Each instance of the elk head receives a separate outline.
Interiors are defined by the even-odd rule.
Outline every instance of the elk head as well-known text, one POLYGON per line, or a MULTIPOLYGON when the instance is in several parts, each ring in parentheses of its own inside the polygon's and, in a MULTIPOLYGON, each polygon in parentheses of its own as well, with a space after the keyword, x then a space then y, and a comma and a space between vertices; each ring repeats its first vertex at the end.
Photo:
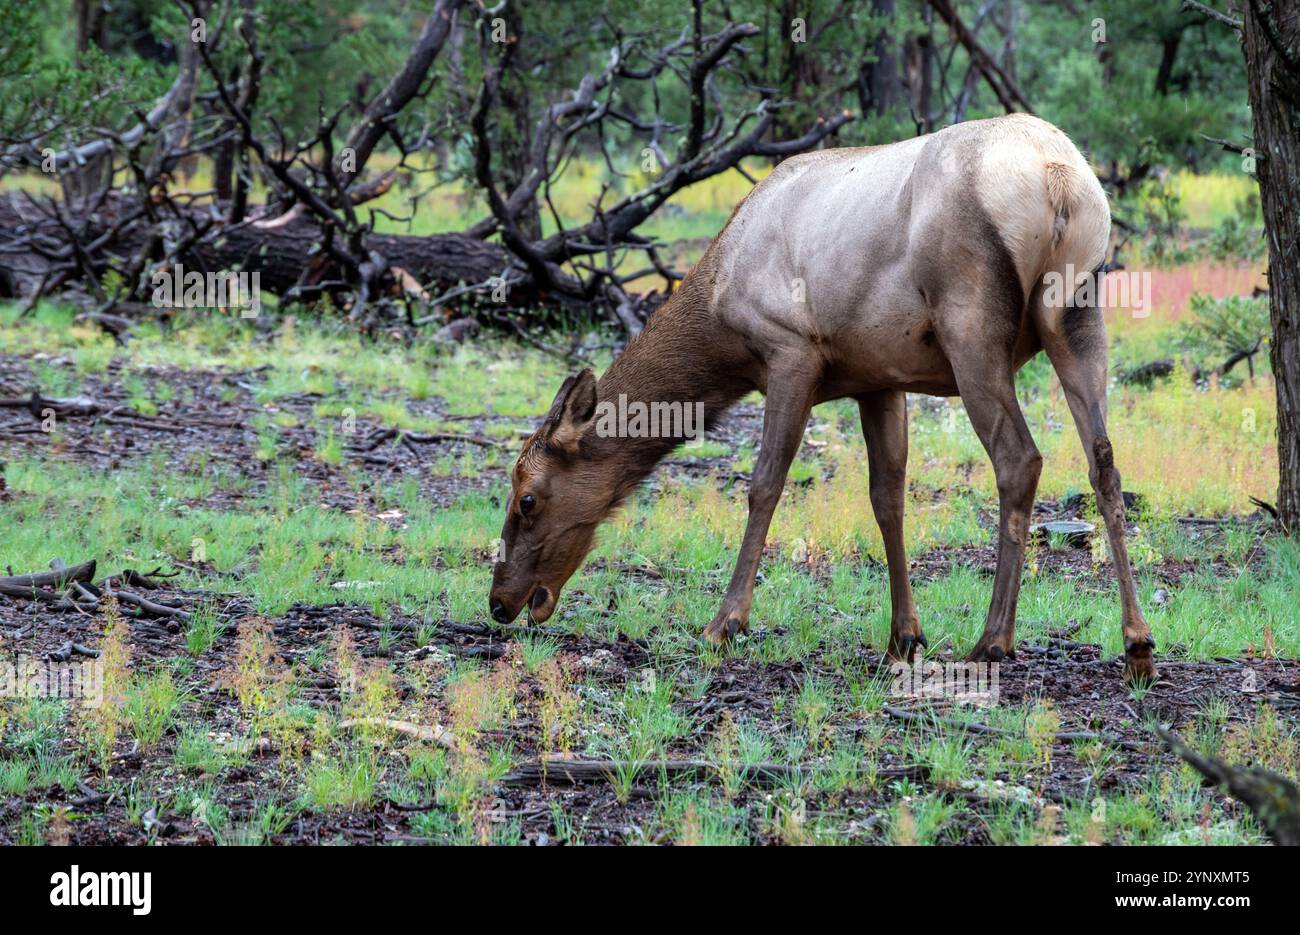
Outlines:
POLYGON ((502 535, 502 550, 494 567, 489 603, 492 618, 507 624, 527 605, 533 622, 544 622, 554 611, 560 591, 591 549, 597 525, 613 510, 620 474, 610 458, 601 456, 592 436, 597 404, 596 378, 590 369, 565 379, 541 427, 525 443, 511 475, 511 488, 502 535))

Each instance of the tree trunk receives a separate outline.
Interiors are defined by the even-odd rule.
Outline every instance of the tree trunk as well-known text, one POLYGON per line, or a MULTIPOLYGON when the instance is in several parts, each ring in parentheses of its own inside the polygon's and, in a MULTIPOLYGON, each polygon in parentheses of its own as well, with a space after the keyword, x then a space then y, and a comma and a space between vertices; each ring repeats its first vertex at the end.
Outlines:
POLYGON ((107 10, 102 0, 73 0, 73 15, 76 27, 75 42, 75 50, 79 59, 93 46, 104 49, 107 30, 107 10))
POLYGON ((1183 31, 1180 27, 1176 32, 1164 36, 1161 40, 1162 52, 1155 79, 1154 90, 1157 95, 1164 97, 1168 94, 1175 64, 1183 35, 1183 31))
POLYGON ((875 37, 872 50, 875 61, 864 63, 860 70, 859 91, 859 100, 864 115, 870 113, 878 116, 892 113, 898 98, 899 72, 893 29, 895 0, 873 0, 872 11, 874 16, 888 20, 880 26, 881 32, 875 37))
POLYGON ((1016 66, 1018 12, 1015 0, 1004 0, 1002 31, 1004 35, 1004 42, 1001 57, 1001 63, 1003 71, 1011 82, 1018 84, 1016 66))
MULTIPOLYGON (((511 192, 523 184, 531 169, 530 156, 533 144, 533 119, 531 97, 527 85, 527 75, 520 69, 502 82, 499 98, 504 112, 499 119, 503 123, 507 121, 512 125, 509 129, 503 127, 498 146, 500 153, 499 175, 504 192, 511 192)), ((522 204, 515 215, 516 223, 523 235, 530 240, 542 239, 541 211, 537 198, 533 197, 522 204)))
POLYGON ((1272 331, 1271 360, 1276 382, 1278 447, 1280 478, 1277 505, 1280 522, 1292 533, 1300 532, 1300 4, 1278 0, 1266 5, 1262 0, 1246 0, 1242 41, 1247 70, 1249 101, 1253 115, 1254 139, 1259 158, 1256 165, 1268 246, 1268 276, 1272 331))
MULTIPOLYGON (((785 0, 782 6, 782 21, 781 28, 786 39, 790 40, 795 19, 803 19, 805 32, 804 41, 785 41, 780 84, 785 98, 800 103, 809 103, 815 99, 819 80, 815 56, 808 53, 808 45, 814 39, 817 23, 812 16, 813 7, 808 7, 799 0, 785 0)), ((798 134, 805 121, 800 112, 801 108, 789 108, 776 111, 777 118, 773 128, 773 139, 783 139, 798 134)))
POLYGON ((906 72, 910 106, 913 118, 916 123, 918 135, 929 133, 933 129, 931 113, 935 54, 932 27, 932 10, 927 6, 923 13, 927 28, 926 32, 910 36, 905 45, 906 72))

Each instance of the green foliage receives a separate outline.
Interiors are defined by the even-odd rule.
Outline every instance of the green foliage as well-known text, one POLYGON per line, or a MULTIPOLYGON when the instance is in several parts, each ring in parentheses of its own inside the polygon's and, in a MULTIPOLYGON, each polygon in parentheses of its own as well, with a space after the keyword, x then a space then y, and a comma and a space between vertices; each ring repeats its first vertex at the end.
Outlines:
POLYGON ((1266 254, 1266 240, 1263 236, 1258 193, 1252 193, 1237 203, 1234 212, 1214 227, 1206 241, 1206 249, 1209 255, 1220 261, 1237 260, 1259 261, 1266 254))
POLYGON ((1217 366, 1234 357, 1259 354, 1264 347, 1271 329, 1268 301, 1263 297, 1234 296, 1218 299, 1199 293, 1193 296, 1191 302, 1192 320, 1187 326, 1186 341, 1189 348, 1202 357, 1212 359, 1217 366))

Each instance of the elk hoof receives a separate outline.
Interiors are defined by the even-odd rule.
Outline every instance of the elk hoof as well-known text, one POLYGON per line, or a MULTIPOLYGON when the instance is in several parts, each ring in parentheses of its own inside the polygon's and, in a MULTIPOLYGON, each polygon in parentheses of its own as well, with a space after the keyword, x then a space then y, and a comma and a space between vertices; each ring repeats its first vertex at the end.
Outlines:
POLYGON ((1005 659, 1015 659, 1014 647, 1009 650, 997 643, 991 641, 987 642, 982 638, 966 658, 967 662, 999 663, 1005 659))
POLYGON ((914 634, 891 635, 887 656, 888 661, 912 664, 918 646, 928 650, 928 641, 924 633, 919 631, 914 634))
POLYGON ((710 644, 717 646, 725 646, 739 633, 748 631, 748 621, 729 614, 720 614, 703 630, 703 639, 710 644))
POLYGON ((1158 678, 1158 674, 1154 661, 1155 642, 1148 636, 1126 643, 1125 681, 1130 684, 1154 685, 1158 678))

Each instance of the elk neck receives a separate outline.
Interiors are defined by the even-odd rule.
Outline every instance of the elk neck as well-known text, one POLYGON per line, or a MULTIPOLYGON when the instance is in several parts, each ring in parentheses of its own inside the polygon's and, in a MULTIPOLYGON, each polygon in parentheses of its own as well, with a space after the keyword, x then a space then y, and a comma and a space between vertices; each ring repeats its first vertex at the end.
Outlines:
MULTIPOLYGON (((707 254, 665 303, 653 314, 642 333, 633 340, 597 383, 597 398, 600 408, 675 403, 702 413, 706 430, 754 386, 751 376, 753 359, 739 336, 718 322, 712 305, 711 259, 707 254)), ((684 440, 680 437, 645 436, 589 437, 593 454, 615 464, 620 497, 629 492, 684 440)))

